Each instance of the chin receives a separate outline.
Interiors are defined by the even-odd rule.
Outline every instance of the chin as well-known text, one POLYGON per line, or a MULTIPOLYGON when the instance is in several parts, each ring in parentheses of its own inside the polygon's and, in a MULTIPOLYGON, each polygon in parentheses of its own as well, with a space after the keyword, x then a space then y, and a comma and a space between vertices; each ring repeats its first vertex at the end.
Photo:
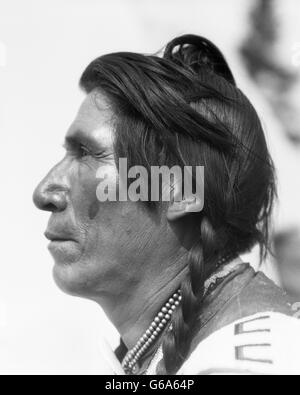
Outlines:
POLYGON ((48 246, 48 249, 54 260, 54 261, 63 266, 66 265, 72 265, 79 261, 81 257, 82 251, 81 247, 77 242, 71 241, 51 241, 48 246))
POLYGON ((83 279, 82 272, 80 276, 80 270, 76 268, 76 264, 70 265, 58 263, 55 263, 53 270, 53 277, 56 284, 61 291, 72 296, 87 297, 87 292, 88 294, 86 283, 83 279))
POLYGON ((103 278, 103 273, 99 274, 98 270, 97 270, 88 262, 79 260, 70 264, 55 261, 55 264, 53 268, 53 277, 56 284, 60 290, 69 295, 83 298, 93 300, 98 296, 99 291, 99 283, 101 283, 98 277, 103 278))

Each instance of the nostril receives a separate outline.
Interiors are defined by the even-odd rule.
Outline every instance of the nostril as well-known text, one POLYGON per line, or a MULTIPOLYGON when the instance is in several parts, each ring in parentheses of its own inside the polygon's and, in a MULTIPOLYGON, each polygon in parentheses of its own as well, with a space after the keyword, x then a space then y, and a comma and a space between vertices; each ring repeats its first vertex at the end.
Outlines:
POLYGON ((47 203, 49 204, 45 204, 42 208, 42 210, 48 211, 52 212, 59 211, 58 207, 53 204, 54 203, 47 203))
POLYGON ((65 210, 67 203, 66 194, 62 191, 57 191, 55 192, 47 190, 42 190, 41 192, 40 188, 37 188, 34 193, 33 196, 33 201, 37 208, 44 211, 56 212, 65 210))

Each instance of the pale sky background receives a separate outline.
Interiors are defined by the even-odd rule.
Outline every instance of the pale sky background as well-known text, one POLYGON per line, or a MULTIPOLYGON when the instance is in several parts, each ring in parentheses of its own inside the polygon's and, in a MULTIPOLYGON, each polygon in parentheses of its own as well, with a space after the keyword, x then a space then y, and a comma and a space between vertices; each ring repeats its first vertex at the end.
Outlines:
MULTIPOLYGON (((32 203, 32 192, 39 181, 63 155, 62 143, 65 132, 74 117, 83 96, 78 87, 78 80, 83 70, 92 59, 107 52, 120 51, 155 52, 176 35, 187 33, 201 34, 213 40, 223 51, 232 67, 240 86, 253 101, 264 122, 279 174, 281 206, 277 219, 279 228, 300 224, 300 212, 298 205, 300 195, 299 174, 299 153, 285 141, 283 134, 270 109, 248 78, 240 63, 236 48, 248 31, 247 11, 255 4, 254 0, 96 0, 0 0, 0 129, 2 146, 0 176, 2 181, 1 204, 0 323, 0 373, 18 374, 99 374, 108 372, 97 345, 99 336, 103 333, 113 345, 118 336, 98 307, 91 302, 66 296, 57 289, 52 279, 52 260, 46 248, 47 242, 43 236, 49 214, 36 211, 32 203)), ((280 6, 283 28, 283 59, 291 67, 300 67, 293 64, 295 46, 300 45, 300 2, 296 0, 281 0, 280 6)))

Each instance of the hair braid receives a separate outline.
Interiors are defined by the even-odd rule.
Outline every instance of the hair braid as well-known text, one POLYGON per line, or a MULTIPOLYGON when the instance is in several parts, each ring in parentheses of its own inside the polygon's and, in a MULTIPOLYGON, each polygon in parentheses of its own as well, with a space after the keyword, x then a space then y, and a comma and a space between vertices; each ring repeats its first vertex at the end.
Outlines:
POLYGON ((180 367, 188 355, 193 337, 196 322, 198 321, 201 307, 204 296, 205 272, 205 267, 209 263, 210 268, 215 266, 212 266, 213 261, 217 262, 215 234, 211 226, 205 217, 201 223, 201 240, 196 242, 189 252, 188 261, 189 272, 181 285, 182 302, 178 308, 174 313, 171 321, 172 329, 166 333, 162 346, 164 357, 158 367, 158 374, 174 374, 180 367))

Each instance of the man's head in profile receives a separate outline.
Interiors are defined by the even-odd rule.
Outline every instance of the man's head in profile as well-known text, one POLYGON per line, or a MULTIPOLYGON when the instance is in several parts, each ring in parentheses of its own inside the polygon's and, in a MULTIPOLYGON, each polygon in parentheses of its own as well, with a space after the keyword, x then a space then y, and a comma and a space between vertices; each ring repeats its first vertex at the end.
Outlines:
MULTIPOLYGON (((149 207, 145 202, 113 201, 100 202, 97 196, 97 189, 99 185, 99 170, 104 169, 107 184, 114 185, 118 175, 118 169, 116 161, 117 152, 123 148, 116 145, 124 142, 116 141, 116 133, 123 133, 116 130, 116 113, 108 97, 101 90, 93 89, 85 98, 65 137, 65 157, 54 167, 37 188, 34 195, 34 200, 38 208, 52 212, 45 235, 50 240, 49 249, 55 261, 54 276, 57 283, 62 289, 72 294, 96 299, 100 297, 105 301, 106 295, 115 295, 117 305, 119 298, 130 298, 135 292, 135 287, 140 288, 143 281, 147 283, 152 276, 157 275, 160 281, 152 287, 159 289, 163 284, 162 261, 166 270, 166 261, 170 261, 175 278, 185 268, 180 262, 186 251, 185 247, 178 245, 177 237, 182 237, 172 229, 168 220, 188 213, 195 203, 191 200, 184 201, 180 212, 173 212, 173 207, 169 208, 167 214, 163 217, 160 210, 149 207)), ((135 143, 124 134, 129 131, 130 126, 123 123, 124 139, 128 139, 127 144, 133 145, 129 149, 133 149, 135 143)), ((178 204, 174 203, 174 207, 178 210, 178 204)), ((154 146, 152 154, 156 155, 154 146)))
MULTIPOLYGON (((159 325, 154 322, 148 332, 153 335, 146 341, 150 344, 166 324, 175 310, 173 332, 179 334, 180 339, 169 342, 166 360, 166 371, 175 371, 187 355, 199 307, 202 303, 205 282, 221 263, 235 257, 259 243, 264 253, 267 245, 267 231, 274 191, 273 168, 259 119, 252 105, 238 88, 226 61, 220 51, 209 41, 201 37, 187 35, 174 40, 167 47, 163 57, 142 55, 133 53, 116 53, 103 56, 92 62, 83 73, 79 84, 87 95, 65 137, 65 156, 40 183, 33 196, 36 206, 51 213, 45 236, 50 240, 49 249, 55 261, 54 276, 58 285, 66 292, 93 300, 100 304, 119 331, 128 349, 136 344, 134 353, 147 337, 136 342, 166 300, 170 299, 158 317, 159 325), (192 168, 192 178, 196 178, 193 167, 205 166, 205 202, 195 194, 186 192, 167 201, 146 199, 111 199, 101 202, 98 197, 99 175, 118 191, 125 182, 130 187, 135 181, 121 177, 121 169, 117 165, 120 158, 126 158, 129 169, 138 166, 149 171, 158 166, 185 168, 192 168), (178 310, 178 300, 171 297, 180 288, 183 302, 178 310)), ((176 185, 186 184, 186 178, 180 180, 172 179, 170 185, 177 192, 176 185)), ((135 188, 136 196, 147 186, 148 181, 135 188)))

